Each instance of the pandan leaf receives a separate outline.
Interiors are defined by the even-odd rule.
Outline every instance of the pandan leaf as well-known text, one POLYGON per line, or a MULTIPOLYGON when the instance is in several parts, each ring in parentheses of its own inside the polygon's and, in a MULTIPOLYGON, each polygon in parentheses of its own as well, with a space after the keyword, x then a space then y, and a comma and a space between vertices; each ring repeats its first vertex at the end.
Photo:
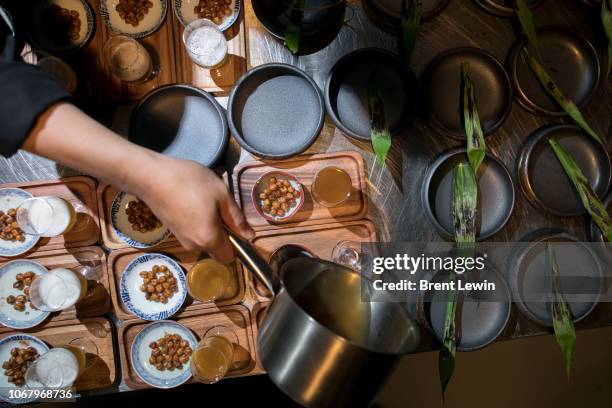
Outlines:
POLYGON ((594 192, 588 180, 568 152, 554 138, 550 138, 549 143, 565 172, 570 179, 580 197, 582 204, 604 235, 607 242, 612 242, 612 220, 605 207, 594 192))
POLYGON ((515 13, 519 21, 523 31, 528 39, 529 43, 536 52, 537 57, 541 60, 541 55, 534 22, 533 14, 531 10, 527 4, 526 0, 517 0, 515 4, 515 13))
POLYGON ((602 6, 601 17, 603 25, 606 35, 608 39, 608 64, 607 68, 606 77, 608 77, 610 73, 612 66, 612 0, 602 0, 602 6))
POLYGON ((399 39, 399 44, 400 54, 405 62, 406 66, 410 66, 411 61, 418 33, 420 28, 420 24, 422 7, 420 0, 402 0, 401 13, 401 27, 399 39))
POLYGON ((368 94, 369 110, 371 126, 371 137, 373 149, 377 160, 383 165, 392 143, 391 135, 387 123, 380 88, 379 71, 374 71, 369 79, 368 88, 368 94))
POLYGON ((444 399, 445 391, 453 375, 455 367, 455 359, 457 339, 456 325, 455 321, 456 317, 457 299, 457 290, 450 290, 448 296, 446 306, 444 330, 444 338, 438 360, 439 376, 443 400, 444 399))
POLYGON ((289 23, 286 29, 284 44, 293 54, 299 53, 301 32, 301 26, 304 15, 304 0, 292 0, 290 7, 289 14, 290 16, 289 23))
POLYGON ((464 125, 467 138, 467 154, 474 173, 477 174, 479 167, 485 158, 486 150, 484 137, 479 118, 477 104, 475 94, 475 89, 470 77, 469 72, 470 67, 468 62, 462 62, 462 79, 463 85, 462 90, 464 125))
POLYGON ((551 307, 554 331, 556 340, 561 350, 564 362, 565 370, 568 380, 570 376, 574 347, 576 340, 576 334, 571 311, 563 295, 560 284, 560 280, 559 269, 554 250, 551 244, 547 242, 546 249, 547 258, 551 274, 551 281, 553 300, 551 307))

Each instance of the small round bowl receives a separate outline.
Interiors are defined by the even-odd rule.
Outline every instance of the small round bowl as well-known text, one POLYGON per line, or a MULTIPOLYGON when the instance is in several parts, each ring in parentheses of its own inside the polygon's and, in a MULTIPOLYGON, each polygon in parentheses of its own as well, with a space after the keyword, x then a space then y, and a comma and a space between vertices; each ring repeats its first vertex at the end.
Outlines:
MULTIPOLYGON (((14 348, 23 348, 32 347, 37 350, 39 356, 49 351, 48 345, 38 338, 34 336, 22 333, 15 333, 0 340, 0 361, 4 362, 10 359, 10 351, 14 348)), ((28 397, 16 398, 11 396, 11 391, 16 390, 27 390, 27 387, 18 387, 13 384, 8 382, 8 377, 3 374, 0 378, 0 399, 11 404, 26 404, 35 401, 36 397, 32 396, 28 397)))
MULTIPOLYGON (((38 242, 40 238, 38 235, 25 234, 25 239, 23 242, 13 241, 8 241, 0 239, 0 256, 5 257, 14 257, 22 254, 33 248, 38 242)), ((0 211, 6 212, 10 209, 14 208, 15 209, 24 201, 34 196, 32 194, 24 190, 16 188, 5 188, 0 190, 0 211)))
POLYGON ((159 371, 149 362, 150 350, 149 343, 157 340, 162 337, 167 333, 172 334, 178 334, 184 339, 189 342, 190 347, 195 350, 198 342, 196 337, 190 329, 174 321, 163 320, 146 325, 135 337, 130 350, 130 359, 132 366, 138 377, 151 386, 156 388, 163 389, 173 388, 185 383, 192 377, 189 364, 184 364, 181 370, 165 371, 159 371))
MULTIPOLYGON (((194 11, 194 7, 199 4, 199 0, 173 0, 173 8, 176 16, 182 25, 185 27, 195 20, 200 18, 194 11)), ((233 0, 233 6, 232 4, 233 13, 229 16, 223 19, 223 21, 218 26, 221 31, 224 31, 228 29, 237 21, 241 11, 242 5, 242 0, 233 0)))
POLYGON ((100 0, 100 17, 104 23, 111 32, 124 35, 136 39, 145 37, 157 31, 165 21, 168 10, 168 0, 151 0, 153 7, 149 9, 143 20, 135 27, 125 22, 120 16, 115 7, 119 4, 119 0, 100 0))
POLYGON ((138 257, 132 260, 126 267, 122 273, 120 285, 120 297, 122 302, 130 312, 140 319, 150 321, 165 320, 177 313, 184 304, 187 294, 186 278, 182 268, 177 262, 167 256, 157 253, 150 253, 138 257), (167 303, 155 302, 146 300, 145 295, 140 289, 142 283, 142 279, 139 274, 143 271, 150 271, 154 265, 164 265, 169 269, 177 280, 178 284, 178 291, 169 299, 167 303))
POLYGON ((258 214, 270 223, 282 223, 288 221, 299 212, 304 203, 305 199, 304 187, 295 176, 289 173, 281 171, 271 171, 262 175, 255 184, 252 189, 251 196, 252 202, 258 214), (287 179, 293 188, 298 194, 296 201, 296 205, 292 208, 282 217, 272 215, 265 213, 261 207, 261 200, 259 196, 266 187, 267 184, 272 177, 279 179, 287 179))

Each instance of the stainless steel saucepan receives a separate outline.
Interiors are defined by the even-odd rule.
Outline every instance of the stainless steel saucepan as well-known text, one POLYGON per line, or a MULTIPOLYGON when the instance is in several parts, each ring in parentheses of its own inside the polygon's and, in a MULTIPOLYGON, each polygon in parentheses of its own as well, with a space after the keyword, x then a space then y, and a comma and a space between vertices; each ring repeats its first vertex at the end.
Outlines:
POLYGON ((260 329, 257 341, 260 360, 272 381, 285 393, 300 404, 309 407, 358 407, 371 405, 399 357, 413 351, 419 343, 419 329, 402 304, 385 302, 370 302, 362 300, 361 275, 351 269, 329 262, 307 257, 298 257, 286 261, 279 271, 275 271, 258 255, 250 244, 234 236, 230 236, 230 240, 247 268, 275 295, 260 329))

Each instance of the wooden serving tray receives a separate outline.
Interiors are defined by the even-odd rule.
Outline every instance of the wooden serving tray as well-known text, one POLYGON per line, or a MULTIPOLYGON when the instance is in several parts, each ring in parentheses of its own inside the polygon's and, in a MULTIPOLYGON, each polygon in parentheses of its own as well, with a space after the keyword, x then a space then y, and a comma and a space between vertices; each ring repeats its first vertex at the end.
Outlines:
MULTIPOLYGON (((258 333, 264 318, 266 314, 267 310, 271 303, 272 302, 259 302, 254 305, 251 311, 251 326, 255 343, 257 344, 258 333)), ((260 373, 264 373, 265 371, 261 365, 258 354, 256 349, 256 362, 257 364, 254 370, 260 373)))
MULTIPOLYGON (((111 293, 114 309, 118 318, 123 320, 138 319, 134 315, 129 312, 122 302, 119 294, 121 277, 123 271, 130 261, 146 252, 131 248, 111 252, 108 258, 108 267, 111 284, 111 293)), ((245 292, 245 285, 244 272, 242 268, 238 263, 234 263, 231 267, 234 277, 226 291, 226 295, 217 301, 204 303, 193 299, 188 295, 185 303, 175 317, 181 316, 185 312, 197 311, 209 309, 213 309, 223 306, 238 304, 243 299, 245 292)), ((148 251, 161 253, 175 259, 184 269, 185 274, 198 260, 208 257, 205 252, 195 251, 187 251, 176 242, 163 244, 148 251)))
MULTIPOLYGON (((96 181, 89 177, 80 176, 61 179, 21 183, 2 184, 1 188, 21 188, 37 196, 53 195, 66 199, 74 206, 77 212, 77 221, 74 227, 65 235, 49 238, 41 238, 35 247, 27 253, 33 253, 55 249, 79 247, 94 245, 100 240, 100 221, 98 217, 98 210, 96 196, 96 181)), ((0 262, 11 258, 0 257, 0 262)))
MULTIPOLYGON (((55 347, 65 345, 71 341, 80 338, 85 338, 94 342, 98 350, 98 357, 88 356, 95 359, 93 365, 87 368, 76 382, 75 387, 77 392, 102 389, 112 386, 117 380, 117 362, 114 347, 114 327, 107 318, 98 317, 86 319, 57 322, 48 322, 37 328, 23 330, 27 333, 39 338, 49 345, 55 347)), ((6 332, 0 334, 0 339, 14 333, 6 332)))
MULTIPOLYGON (((236 335, 239 343, 235 350, 234 361, 227 377, 235 377, 251 375, 255 365, 255 346, 250 325, 250 315, 248 309, 240 305, 221 307, 217 310, 212 310, 197 314, 190 314, 180 318, 176 321, 192 330, 199 341, 207 330, 215 326, 221 325, 232 329, 236 335)), ((122 375, 126 385, 132 389, 142 389, 151 387, 140 379, 131 366, 131 348, 134 338, 148 323, 140 320, 126 322, 119 329, 119 342, 121 361, 122 375)), ((188 383, 195 382, 192 378, 188 383)))
POLYGON ((329 153, 299 156, 281 161, 257 161, 245 163, 235 168, 233 175, 233 185, 235 197, 242 209, 249 223, 255 231, 278 230, 298 226, 309 226, 341 221, 347 221, 364 218, 368 210, 367 181, 363 158, 356 152, 329 153), (277 224, 271 224, 257 213, 251 196, 254 185, 263 174, 275 170, 283 170, 297 177, 305 190, 305 203, 289 222, 277 224), (310 191, 310 187, 318 170, 328 166, 337 166, 346 170, 352 179, 353 189, 351 196, 345 203, 337 207, 329 208, 317 204, 312 198, 310 191))
MULTIPOLYGON (((64 311, 57 313, 53 313, 45 322, 53 322, 69 320, 73 320, 77 318, 100 316, 111 310, 110 282, 107 267, 105 251, 98 247, 83 247, 68 250, 64 249, 31 253, 26 256, 19 258, 35 261, 50 269, 61 267, 72 268, 81 264, 91 266, 99 266, 102 268, 101 279, 97 282, 90 281, 89 291, 87 297, 73 307, 64 311)), ((11 331, 15 330, 5 327, 1 327, 0 332, 11 331)))

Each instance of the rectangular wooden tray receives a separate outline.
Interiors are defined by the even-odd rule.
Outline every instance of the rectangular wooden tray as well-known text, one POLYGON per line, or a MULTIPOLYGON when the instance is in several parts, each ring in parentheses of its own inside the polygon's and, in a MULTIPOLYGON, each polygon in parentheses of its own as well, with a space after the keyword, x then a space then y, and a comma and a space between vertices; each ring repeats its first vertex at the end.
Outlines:
MULTIPOLYGON (((129 312, 122 302, 119 294, 121 277, 123 271, 130 261, 144 253, 136 249, 128 248, 111 252, 108 258, 108 268, 111 284, 111 294, 115 313, 119 319, 126 320, 137 318, 129 312)), ((232 266, 234 277, 226 291, 226 295, 217 301, 205 303, 192 299, 188 295, 186 302, 176 316, 180 316, 182 313, 187 312, 217 308, 221 306, 231 305, 240 303, 245 294, 245 283, 244 272, 240 263, 234 263, 232 266)), ((166 243, 154 248, 150 252, 158 252, 169 256, 174 259, 183 267, 186 272, 199 260, 209 256, 206 253, 198 251, 187 251, 177 243, 166 243)))
MULTIPOLYGON (((215 326, 224 326, 235 332, 239 343, 235 350, 233 365, 229 372, 227 377, 234 377, 252 375, 255 367, 255 346, 250 325, 250 314, 247 308, 241 305, 225 306, 217 310, 210 310, 195 314, 188 314, 176 320, 193 331, 199 341, 207 330, 215 326)), ((150 386, 143 382, 134 371, 131 366, 131 346, 135 337, 149 322, 139 320, 132 320, 123 324, 119 329, 119 344, 121 361, 122 375, 126 385, 132 389, 150 388, 150 386)))
MULTIPOLYGON (((107 318, 98 317, 60 322, 48 322, 37 328, 24 330, 24 332, 39 338, 49 345, 54 347, 65 345, 71 341, 80 338, 85 338, 94 342, 98 349, 97 357, 87 355, 94 360, 93 365, 87 368, 76 382, 75 387, 77 392, 105 389, 116 383, 117 379, 118 361, 114 347, 115 328, 107 318)), ((0 339, 13 333, 0 333, 0 339)))
POLYGON ((299 156, 280 161, 260 161, 248 162, 236 167, 233 174, 233 185, 235 197, 242 209, 249 223, 255 231, 278 230, 298 226, 309 226, 341 221, 348 221, 362 218, 366 215, 368 207, 367 186, 367 178, 363 158, 356 152, 329 153, 299 156), (254 206, 251 195, 253 187, 257 181, 263 174, 273 170, 284 170, 296 176, 306 191, 305 203, 295 216, 289 222, 278 224, 271 224, 258 214, 254 206), (313 200, 309 190, 318 170, 331 165, 345 169, 352 179, 353 191, 348 200, 340 206, 329 208, 320 205, 313 200))
MULTIPOLYGON (((72 268, 81 264, 94 267, 100 266, 101 270, 101 276, 98 282, 89 281, 90 286, 87 297, 73 307, 64 311, 57 313, 53 313, 45 322, 53 321, 51 322, 70 320, 78 318, 100 316, 110 311, 112 306, 111 302, 110 287, 110 283, 105 252, 101 248, 92 246, 72 249, 65 249, 31 253, 21 258, 38 262, 49 269, 61 267, 72 268)), ((9 331, 13 331, 13 329, 2 327, 0 332, 9 331)))
MULTIPOLYGON (((268 308, 272 302, 266 301, 264 302, 259 302, 254 304, 251 313, 251 326, 255 343, 257 345, 257 339, 260 328, 268 308)), ((256 366, 253 372, 262 373, 266 373, 262 366, 260 362, 256 346, 256 366)))
MULTIPOLYGON (((89 177, 81 176, 50 180, 22 183, 2 184, 1 188, 21 188, 36 196, 54 195, 66 199, 74 206, 77 212, 77 221, 74 227, 65 235, 49 238, 41 238, 35 247, 28 253, 33 253, 55 249, 80 247, 94 245, 100 240, 100 224, 96 196, 96 181, 89 177)), ((0 261, 9 259, 0 256, 0 261)))

